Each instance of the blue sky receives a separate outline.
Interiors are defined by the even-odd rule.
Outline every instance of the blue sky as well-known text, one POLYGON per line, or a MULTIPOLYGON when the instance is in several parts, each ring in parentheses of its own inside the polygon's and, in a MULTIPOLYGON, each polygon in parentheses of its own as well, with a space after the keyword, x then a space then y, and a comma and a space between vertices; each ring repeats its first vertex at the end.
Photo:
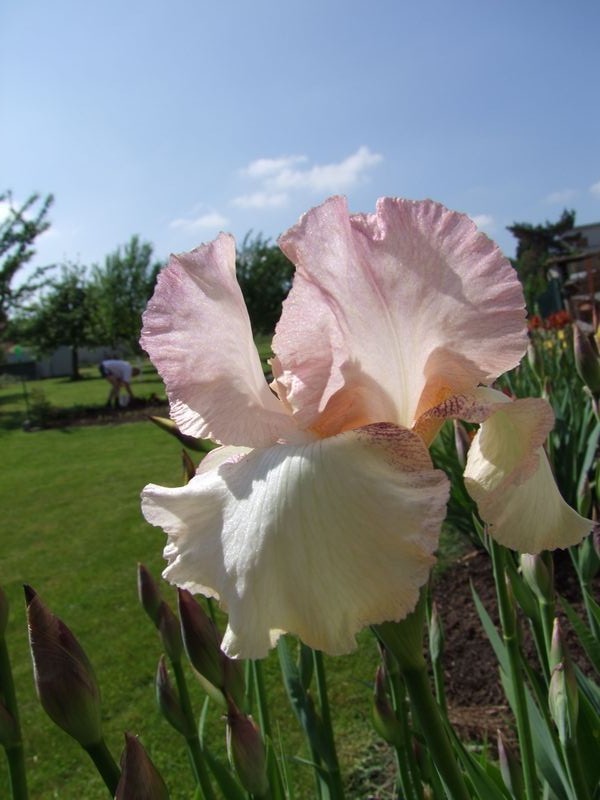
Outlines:
POLYGON ((18 201, 34 191, 55 193, 51 230, 39 240, 36 265, 69 260, 92 265, 136 233, 154 244, 157 258, 194 247, 225 229, 242 238, 249 229, 273 238, 296 221, 301 213, 333 193, 346 193, 353 211, 371 211, 378 196, 431 197, 468 214, 511 255, 515 242, 504 227, 515 220, 537 222, 557 218, 565 206, 576 209, 578 223, 600 221, 600 125, 598 41, 600 5, 596 0, 569 3, 552 0, 437 2, 305 0, 301 3, 267 1, 108 0, 98 3, 65 0, 4 2, 0 11, 0 189, 10 188, 18 201))

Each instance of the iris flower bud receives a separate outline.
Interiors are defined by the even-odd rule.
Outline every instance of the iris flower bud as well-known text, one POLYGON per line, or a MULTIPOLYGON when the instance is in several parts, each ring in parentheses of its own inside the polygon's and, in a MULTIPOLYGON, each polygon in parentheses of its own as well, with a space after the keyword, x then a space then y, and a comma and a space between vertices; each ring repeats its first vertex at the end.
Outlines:
POLYGON ((25 586, 30 646, 32 656, 36 689, 43 708, 55 723, 85 748, 102 741, 100 705, 100 694, 92 666, 76 638, 65 624, 45 607, 33 589, 25 586))
POLYGON ((155 416, 147 417, 158 427, 176 438, 186 447, 192 450, 207 453, 213 446, 202 440, 182 433, 171 419, 155 416))
POLYGON ((265 797, 269 791, 269 784, 267 774, 267 759, 265 746, 260 733, 251 717, 241 713, 233 703, 229 703, 229 708, 227 716, 227 739, 230 756, 242 785, 247 791, 257 798, 265 797))
POLYGON ((157 703, 162 714, 172 727, 184 736, 188 738, 194 734, 182 709, 175 691, 169 679, 165 656, 162 654, 159 661, 155 679, 155 683, 157 703))
POLYGON ((215 625, 189 592, 183 589, 178 589, 179 609, 184 646, 190 661, 196 670, 210 683, 222 691, 225 689, 225 677, 223 665, 224 655, 220 649, 221 636, 215 625))
POLYGON ((524 553, 520 557, 520 565, 523 578, 531 590, 533 591, 540 601, 547 602, 552 602, 554 599, 553 563, 551 555, 546 559, 540 554, 533 555, 524 553))
POLYGON ((126 743, 121 762, 121 776, 115 794, 115 800, 168 800, 169 794, 164 781, 137 738, 130 734, 125 734, 126 743))
POLYGON ((401 747, 403 744, 402 727, 389 701, 385 686, 385 672, 383 666, 380 665, 377 670, 374 687, 374 693, 372 711, 374 728, 384 741, 397 747, 401 747))
POLYGON ((564 746, 575 738, 578 712, 578 690, 576 677, 571 660, 566 649, 558 618, 555 618, 549 660, 551 672, 549 691, 549 707, 551 715, 557 727, 561 742, 564 746))
POLYGON ((150 573, 144 565, 139 563, 138 566, 138 594, 141 605, 156 627, 158 627, 159 623, 158 614, 162 599, 157 585, 150 573))
POLYGON ((586 335, 576 323, 573 327, 574 335, 574 349, 575 363, 578 374, 594 396, 600 395, 600 355, 596 341, 594 337, 586 335))
POLYGON ((513 797, 523 797, 523 781, 521 768, 518 760, 514 752, 505 740, 500 730, 497 730, 497 740, 499 763, 502 777, 505 785, 513 797))

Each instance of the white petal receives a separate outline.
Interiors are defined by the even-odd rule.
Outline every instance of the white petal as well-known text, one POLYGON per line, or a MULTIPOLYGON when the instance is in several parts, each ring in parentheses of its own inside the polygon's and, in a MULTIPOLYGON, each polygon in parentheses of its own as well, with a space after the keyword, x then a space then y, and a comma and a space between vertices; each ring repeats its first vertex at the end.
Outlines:
POLYGON ((299 635, 308 645, 335 655, 355 648, 355 635, 363 626, 406 616, 415 606, 420 588, 428 578, 447 501, 448 483, 445 474, 433 469, 427 450, 417 435, 395 426, 378 425, 301 446, 279 445, 244 453, 210 471, 200 472, 186 487, 171 489, 149 485, 143 492, 143 513, 150 523, 163 527, 169 538, 165 553, 169 564, 163 576, 188 590, 220 598, 230 617, 223 645, 229 655, 253 658, 263 657, 283 630, 299 635))
POLYGON ((531 398, 512 402, 499 392, 485 390, 488 399, 497 401, 496 409, 482 425, 470 448, 465 471, 465 486, 477 504, 481 518, 489 525, 490 534, 502 544, 522 552, 537 553, 545 549, 564 548, 578 543, 592 530, 592 523, 584 519, 566 504, 559 492, 542 445, 554 421, 552 410, 545 400, 531 398))

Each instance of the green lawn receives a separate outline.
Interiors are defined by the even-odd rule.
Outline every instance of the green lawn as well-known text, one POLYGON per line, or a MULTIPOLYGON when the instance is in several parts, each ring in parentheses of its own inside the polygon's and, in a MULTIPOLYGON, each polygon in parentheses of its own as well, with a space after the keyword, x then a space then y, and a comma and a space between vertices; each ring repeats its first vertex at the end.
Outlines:
MULTIPOLYGON (((36 409, 42 404, 48 404, 51 412, 58 409, 74 412, 84 408, 104 409, 110 388, 106 380, 101 377, 96 366, 81 369, 82 380, 74 381, 65 377, 23 382, 14 378, 0 377, 0 428, 9 429, 21 426, 25 419, 36 417, 36 409)), ((161 399, 166 398, 163 383, 151 365, 142 363, 142 374, 132 380, 132 390, 136 396, 145 399, 155 396, 161 399)))
MULTIPOLYGON (((94 664, 101 688, 107 739, 113 754, 119 757, 124 730, 138 734, 167 781, 173 800, 192 798, 192 784, 185 751, 155 707, 153 681, 160 650, 157 634, 137 603, 136 564, 143 561, 157 578, 162 568, 163 533, 144 522, 139 510, 139 491, 149 481, 175 486, 181 482, 179 443, 147 422, 28 432, 7 429, 0 423, 0 450, 2 454, 0 580, 12 604, 8 636, 24 729, 31 799, 94 800, 108 796, 86 755, 69 737, 50 723, 35 697, 27 644, 22 583, 32 584, 44 602, 72 628, 94 664)), ((369 722, 371 683, 377 658, 371 637, 365 633, 357 655, 329 661, 330 687, 342 764, 347 775, 373 738, 369 722)), ((276 658, 271 657, 266 666, 273 715, 289 755, 305 755, 297 724, 282 693, 276 658)), ((105 382, 92 376, 76 384, 58 380, 41 382, 50 402, 104 402, 105 382)), ((0 392, 0 414, 16 415, 20 410, 18 388, 4 387, 0 392)), ((299 799, 311 796, 312 774, 306 767, 293 766, 299 799)), ((210 719, 209 741, 222 749, 224 733, 220 710, 215 709, 210 719)), ((7 771, 0 757, 0 798, 7 795, 7 771)), ((190 675, 196 711, 200 711, 203 694, 190 675)), ((167 597, 173 598, 173 590, 162 582, 167 597)))

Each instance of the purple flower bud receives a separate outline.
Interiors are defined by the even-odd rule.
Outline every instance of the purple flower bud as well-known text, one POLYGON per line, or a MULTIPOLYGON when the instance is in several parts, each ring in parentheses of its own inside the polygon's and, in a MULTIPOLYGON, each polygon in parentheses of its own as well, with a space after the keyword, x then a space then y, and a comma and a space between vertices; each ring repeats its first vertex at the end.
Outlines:
POLYGON ((163 646, 168 656, 172 662, 176 663, 180 661, 183 650, 182 636, 179 622, 176 616, 167 603, 163 601, 159 606, 158 615, 158 628, 163 646))
POLYGON ((174 689, 169 679, 165 656, 162 654, 159 661, 156 674, 155 682, 157 702, 160 710, 167 721, 180 733, 187 738, 194 734, 182 709, 174 689))
POLYGON ((189 659, 196 670, 211 684, 221 690, 225 691, 224 656, 220 647, 221 637, 215 625, 202 608, 187 590, 179 589, 178 592, 181 627, 185 649, 189 659))
POLYGON ((121 760, 121 776, 115 794, 115 800, 168 800, 169 794, 164 781, 137 738, 130 734, 125 734, 125 748, 121 760))
POLYGON ((102 739, 99 689, 91 664, 77 640, 66 625, 46 608, 32 588, 25 585, 30 646, 32 656, 36 689, 43 708, 54 722, 84 747, 96 744, 102 739))
POLYGON ((239 778, 244 788, 257 798, 265 797, 269 791, 269 784, 267 774, 267 763, 266 750, 260 733, 252 718, 239 712, 233 703, 230 703, 227 717, 228 745, 230 756, 239 778))
POLYGON ((162 600, 158 587, 147 568, 142 564, 138 564, 138 595, 142 606, 156 627, 158 627, 159 622, 158 617, 158 613, 162 600))

